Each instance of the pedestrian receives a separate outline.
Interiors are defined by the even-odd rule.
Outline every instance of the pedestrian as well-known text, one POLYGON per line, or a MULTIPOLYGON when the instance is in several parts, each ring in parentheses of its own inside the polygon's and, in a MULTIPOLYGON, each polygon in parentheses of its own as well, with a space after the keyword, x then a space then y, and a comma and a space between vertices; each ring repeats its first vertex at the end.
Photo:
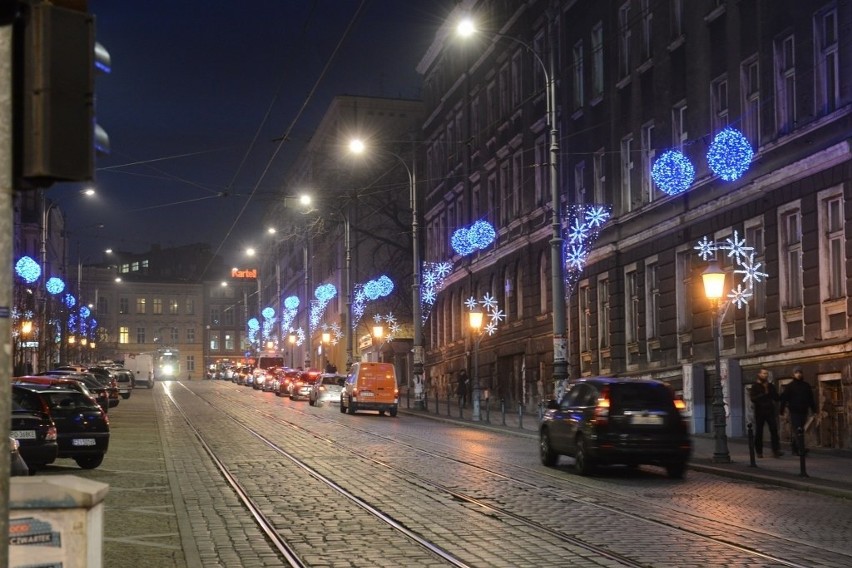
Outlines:
MULTIPOLYGON (((798 446, 798 434, 800 427, 804 433, 805 424, 807 420, 809 411, 816 414, 817 410, 815 400, 811 386, 804 380, 801 368, 795 368, 793 372, 793 380, 786 385, 780 397, 781 403, 780 412, 783 416, 785 409, 789 409, 789 417, 792 433, 792 450, 795 455, 807 452, 806 448, 798 446)), ((804 437, 801 443, 804 447, 804 437)))
POLYGON ((469 382, 466 370, 462 369, 459 373, 458 377, 457 388, 457 394, 459 398, 459 404, 460 408, 465 408, 467 403, 467 398, 468 392, 469 382))
POLYGON ((776 406, 779 396, 775 385, 769 381, 769 372, 765 367, 758 370, 756 382, 751 386, 749 393, 753 404, 755 421, 754 444, 757 457, 763 458, 763 437, 765 426, 769 428, 772 450, 774 457, 780 457, 784 454, 780 450, 780 440, 778 430, 778 417, 776 406))

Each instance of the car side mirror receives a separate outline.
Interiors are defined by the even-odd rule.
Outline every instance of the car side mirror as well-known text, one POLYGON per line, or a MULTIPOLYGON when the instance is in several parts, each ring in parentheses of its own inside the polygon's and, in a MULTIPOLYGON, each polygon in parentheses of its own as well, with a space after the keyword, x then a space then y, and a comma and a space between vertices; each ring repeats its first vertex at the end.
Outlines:
POLYGON ((554 399, 548 399, 546 403, 546 408, 550 410, 554 410, 559 408, 558 400, 554 399))

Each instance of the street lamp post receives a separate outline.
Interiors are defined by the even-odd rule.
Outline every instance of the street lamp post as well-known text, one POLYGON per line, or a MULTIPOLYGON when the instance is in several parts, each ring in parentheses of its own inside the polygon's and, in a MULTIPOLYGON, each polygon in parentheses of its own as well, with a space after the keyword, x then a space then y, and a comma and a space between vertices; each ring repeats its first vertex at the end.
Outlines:
POLYGON ((727 443, 725 405, 721 373, 719 325, 721 300, 724 296, 724 290, 726 274, 714 259, 702 275, 706 298, 710 300, 712 307, 711 322, 715 369, 715 379, 713 389, 713 397, 712 408, 715 448, 712 460, 717 463, 727 463, 731 461, 727 443))
POLYGON ((375 354, 376 362, 379 362, 380 360, 381 349, 384 344, 383 340, 384 336, 384 326, 380 324, 373 325, 373 329, 372 334, 374 341, 374 347, 376 350, 375 354))
POLYGON ((481 386, 479 376, 478 353, 480 343, 483 336, 483 323, 484 313, 478 309, 468 312, 469 325, 475 336, 474 341, 473 364, 473 398, 472 421, 481 421, 481 386))
POLYGON ((294 333, 290 333, 288 339, 290 347, 290 364, 291 368, 295 368, 294 353, 294 349, 297 339, 297 335, 294 333))
MULTIPOLYGON (((495 36, 513 41, 525 47, 532 55, 541 68, 546 86, 545 98, 547 122, 550 127, 549 136, 549 177, 552 215, 551 224, 552 233, 550 241, 552 270, 551 276, 553 323, 553 377, 557 385, 569 377, 570 357, 568 351, 569 342, 567 337, 566 292, 562 259, 562 248, 563 244, 562 231, 561 197, 559 187, 558 167, 559 163, 559 140, 555 107, 556 95, 554 50, 551 48, 547 66, 534 48, 522 40, 512 36, 494 32, 495 36)), ((471 19, 464 19, 458 24, 457 33, 462 37, 468 37, 477 31, 471 19)))
MULTIPOLYGON (((425 354, 422 333, 422 315, 420 302, 421 288, 421 270, 419 232, 419 221, 418 198, 416 184, 416 160, 411 168, 399 154, 386 150, 382 151, 392 156, 400 162, 406 171, 408 177, 410 202, 412 213, 412 326, 412 347, 413 359, 412 374, 414 378, 415 398, 415 408, 421 409, 425 406, 423 398, 423 381, 425 354)), ((364 153, 365 145, 363 141, 357 139, 351 141, 349 147, 351 152, 355 154, 364 153)))

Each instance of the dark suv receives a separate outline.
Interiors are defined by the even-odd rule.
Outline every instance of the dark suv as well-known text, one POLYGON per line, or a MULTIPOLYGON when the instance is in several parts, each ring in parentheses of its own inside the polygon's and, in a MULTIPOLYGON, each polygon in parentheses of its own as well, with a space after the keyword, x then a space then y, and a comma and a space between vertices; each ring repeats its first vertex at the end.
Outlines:
POLYGON ((653 380, 621 378, 588 378, 577 381, 561 399, 550 401, 540 426, 540 455, 543 465, 555 466, 560 454, 574 457, 576 471, 584 476, 592 473, 597 465, 622 464, 632 466, 643 464, 662 465, 671 478, 683 478, 691 451, 691 442, 687 426, 679 410, 682 404, 666 384, 653 380))

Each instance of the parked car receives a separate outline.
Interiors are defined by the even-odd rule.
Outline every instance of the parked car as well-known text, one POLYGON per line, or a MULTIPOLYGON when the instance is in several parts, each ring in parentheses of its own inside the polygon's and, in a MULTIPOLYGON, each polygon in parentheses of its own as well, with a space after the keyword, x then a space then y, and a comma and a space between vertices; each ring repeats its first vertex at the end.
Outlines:
POLYGON ((318 379, 312 383, 308 398, 310 406, 321 406, 326 403, 339 404, 341 393, 346 380, 345 376, 334 373, 323 373, 318 379))
POLYGON ((121 391, 118 384, 117 377, 113 372, 113 371, 104 367, 89 367, 86 372, 93 374, 95 378, 108 387, 110 399, 110 408, 118 405, 120 401, 121 391))
POLYGON ((79 391, 95 400, 106 412, 109 407, 109 395, 107 389, 93 378, 81 377, 71 374, 60 373, 55 375, 48 375, 13 377, 13 383, 20 383, 49 385, 55 388, 70 388, 79 391))
POLYGON ((303 371, 294 379, 290 387, 290 392, 289 396, 291 400, 308 400, 312 385, 319 377, 319 372, 315 371, 303 371))
POLYGON ((94 400, 78 391, 69 389, 63 390, 54 389, 47 385, 30 385, 26 387, 19 385, 13 385, 13 398, 21 407, 46 409, 55 424, 57 433, 58 457, 74 459, 80 468, 93 469, 101 464, 108 449, 110 432, 107 414, 94 400))
POLYGON ((398 413, 399 393, 394 365, 389 363, 367 362, 360 362, 353 364, 340 397, 340 412, 354 414, 361 410, 377 410, 381 416, 387 411, 394 418, 398 413))
POLYGON ((19 451, 19 443, 15 438, 9 437, 10 451, 10 458, 11 462, 10 467, 10 476, 25 476, 30 474, 30 469, 21 455, 19 451))
POLYGON ((19 397, 13 396, 10 435, 19 445, 18 451, 32 472, 54 462, 58 455, 57 430, 48 410, 41 405, 28 404, 27 397, 21 397, 23 404, 18 401, 19 397))
POLYGON ((130 398, 134 386, 135 378, 133 374, 130 370, 122 368, 115 368, 110 369, 116 380, 118 387, 120 396, 124 399, 130 398))
POLYGON ((583 378, 576 382, 560 400, 550 401, 539 428, 540 459, 545 466, 556 466, 560 454, 574 457, 576 471, 582 475, 590 475, 598 465, 622 464, 632 466, 643 464, 662 465, 672 479, 684 476, 691 451, 691 441, 686 423, 680 411, 673 391, 661 381, 624 378, 602 378, 583 378))
POLYGON ((278 396, 289 396, 290 394, 293 383, 300 375, 302 372, 294 369, 285 369, 280 378, 279 379, 279 384, 278 389, 274 392, 278 396))

